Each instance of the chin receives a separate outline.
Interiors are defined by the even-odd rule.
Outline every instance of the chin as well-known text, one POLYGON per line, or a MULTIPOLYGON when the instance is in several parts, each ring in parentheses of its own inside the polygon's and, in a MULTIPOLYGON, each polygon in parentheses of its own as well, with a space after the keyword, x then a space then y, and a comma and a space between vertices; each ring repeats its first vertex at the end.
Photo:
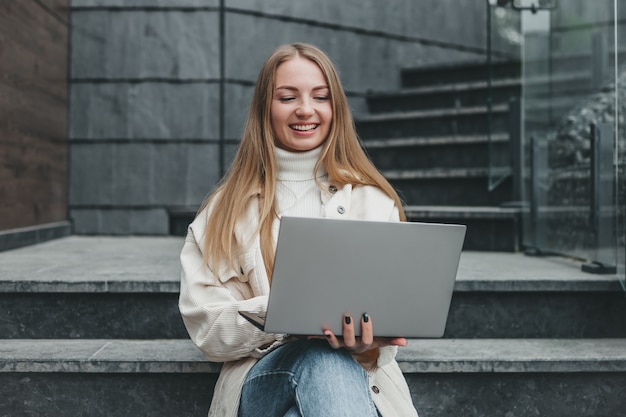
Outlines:
POLYGON ((312 150, 317 148, 322 145, 323 142, 317 142, 308 144, 310 143, 305 144, 301 143, 295 143, 287 144, 287 146, 281 145, 278 146, 282 148, 293 152, 304 152, 312 150))

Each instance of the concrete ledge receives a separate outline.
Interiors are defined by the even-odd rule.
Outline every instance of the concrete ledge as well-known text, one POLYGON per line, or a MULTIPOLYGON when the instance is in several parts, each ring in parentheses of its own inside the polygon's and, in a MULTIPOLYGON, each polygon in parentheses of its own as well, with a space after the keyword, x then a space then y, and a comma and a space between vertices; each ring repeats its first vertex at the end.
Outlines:
POLYGON ((0 372, 45 372, 118 373, 217 373, 222 365, 207 361, 190 340, 180 339, 142 341, 138 340, 70 339, 21 339, 17 340, 3 340, 0 349, 0 372))
MULTIPOLYGON (((483 115, 488 113, 487 107, 479 106, 474 107, 468 107, 457 109, 440 109, 418 110, 390 113, 369 114, 360 117, 355 120, 358 126, 365 123, 399 121, 415 119, 423 119, 430 120, 438 117, 442 118, 449 117, 483 115)), ((491 108, 492 113, 504 113, 508 111, 508 105, 496 105, 491 108)), ((367 143, 367 138, 363 140, 367 143)))
MULTIPOLYGON (((451 136, 412 137, 385 139, 364 139, 364 144, 367 149, 384 148, 419 146, 435 146, 452 145, 475 144, 489 144, 490 138, 485 135, 453 135, 451 136)), ((491 142, 507 142, 509 138, 507 133, 494 133, 491 137, 491 142)))
MULTIPOLYGON (((177 293, 179 289, 180 266, 178 257, 184 241, 182 237, 104 237, 70 236, 37 245, 0 253, 0 292, 9 293, 23 292, 74 293, 84 292, 105 293, 177 293)), ((518 253, 466 251, 462 254, 457 276, 455 291, 556 292, 560 291, 577 292, 587 291, 610 292, 623 292, 617 276, 588 274, 580 271, 580 261, 557 257, 531 257, 518 253)))
MULTIPOLYGON (((394 91, 372 91, 368 96, 374 99, 393 99, 397 97, 424 95, 435 93, 453 93, 487 89, 489 86, 488 81, 482 80, 455 81, 453 79, 450 83, 436 84, 398 89, 394 91)), ((514 87, 521 86, 521 81, 519 77, 511 78, 495 79, 491 81, 491 88, 514 87)))
POLYGON ((70 235, 71 231, 71 226, 69 221, 61 221, 28 227, 13 229, 4 231, 0 231, 0 252, 40 243, 70 235))
POLYGON ((506 219, 517 218, 521 213, 521 209, 517 208, 513 208, 489 206, 405 206, 405 212, 409 218, 418 217, 422 218, 431 217, 435 217, 439 218, 446 217, 457 219, 488 218, 493 219, 506 219))
POLYGON ((138 292, 178 292, 180 272, 179 256, 184 240, 180 237, 138 237, 134 236, 116 237, 86 236, 71 236, 65 238, 30 247, 0 253, 0 269, 2 273, 0 280, 0 292, 138 292))
POLYGON ((494 291, 517 292, 622 292, 623 290, 616 275, 598 275, 581 272, 581 262, 574 259, 562 257, 533 257, 518 253, 468 252, 464 252, 461 257, 455 288, 455 291, 494 291))
POLYGON ((499 372, 503 373, 518 372, 626 372, 626 339, 439 339, 435 340, 411 340, 407 348, 400 349, 397 358, 404 373, 456 373, 499 372))
MULTIPOLYGON (((406 373, 551 373, 626 372, 626 339, 439 339, 435 340, 411 340, 408 346, 400 349, 397 358, 402 371, 406 373)), ((190 340, 72 340, 23 339, 19 340, 3 340, 0 344, 0 373, 69 373, 217 373, 222 365, 207 361, 190 340)))

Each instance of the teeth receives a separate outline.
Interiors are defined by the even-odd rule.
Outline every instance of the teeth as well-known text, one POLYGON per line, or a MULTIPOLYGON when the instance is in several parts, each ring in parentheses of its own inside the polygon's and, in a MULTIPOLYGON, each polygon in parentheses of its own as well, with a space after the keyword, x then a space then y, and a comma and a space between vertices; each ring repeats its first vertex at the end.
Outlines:
POLYGON ((290 126, 291 128, 296 130, 303 131, 312 130, 316 128, 318 126, 315 124, 310 124, 306 125, 292 125, 290 126))

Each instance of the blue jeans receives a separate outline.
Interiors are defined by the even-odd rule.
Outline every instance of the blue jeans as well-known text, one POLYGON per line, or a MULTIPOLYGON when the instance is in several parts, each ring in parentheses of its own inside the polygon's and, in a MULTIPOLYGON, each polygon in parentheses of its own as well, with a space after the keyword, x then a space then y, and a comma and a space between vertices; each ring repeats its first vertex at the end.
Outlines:
POLYGON ((325 340, 297 340, 281 346, 258 361, 248 373, 243 386, 238 417, 379 417, 369 391, 368 375, 345 349, 334 350, 325 340))

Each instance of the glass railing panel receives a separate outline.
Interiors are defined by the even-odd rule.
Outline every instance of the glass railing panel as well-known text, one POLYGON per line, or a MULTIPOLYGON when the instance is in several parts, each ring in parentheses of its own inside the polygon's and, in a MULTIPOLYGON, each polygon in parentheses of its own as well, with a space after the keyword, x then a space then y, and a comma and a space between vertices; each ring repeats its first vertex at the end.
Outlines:
POLYGON ((523 214, 523 243, 527 250, 545 248, 548 244, 547 223, 548 192, 552 186, 548 164, 547 136, 550 129, 550 112, 534 110, 545 104, 547 89, 544 84, 550 75, 550 36, 551 20, 549 11, 542 11, 535 13, 520 10, 521 20, 521 31, 523 36, 522 51, 522 91, 521 106, 523 167, 523 198, 525 202, 523 214))
POLYGON ((515 184, 503 184, 507 179, 512 182, 517 162, 513 156, 520 154, 513 152, 515 145, 519 143, 520 120, 519 95, 520 71, 520 46, 521 42, 520 25, 520 14, 507 5, 499 6, 497 0, 487 1, 487 47, 488 51, 487 66, 488 100, 487 98, 488 148, 489 161, 488 168, 488 190, 493 190, 501 185, 514 188, 512 200, 518 202, 520 194, 515 184))
POLYGON ((615 246, 617 229, 614 156, 615 130, 614 104, 616 91, 613 67, 616 62, 616 42, 614 27, 614 0, 602 0, 592 3, 579 0, 554 2, 549 10, 538 11, 522 10, 522 73, 523 197, 527 208, 523 214, 524 245, 539 252, 564 254, 587 261, 590 268, 615 268, 616 262, 615 246))
POLYGON ((626 49, 626 6, 616 0, 614 6, 614 34, 615 44, 614 53, 616 58, 614 67, 616 83, 615 87, 617 92, 615 101, 616 117, 615 133, 616 137, 616 159, 615 170, 617 179, 616 196, 617 217, 616 222, 616 231, 617 241, 616 245, 617 275, 625 291, 626 289, 626 126, 624 122, 626 114, 626 53, 624 53, 626 49))

